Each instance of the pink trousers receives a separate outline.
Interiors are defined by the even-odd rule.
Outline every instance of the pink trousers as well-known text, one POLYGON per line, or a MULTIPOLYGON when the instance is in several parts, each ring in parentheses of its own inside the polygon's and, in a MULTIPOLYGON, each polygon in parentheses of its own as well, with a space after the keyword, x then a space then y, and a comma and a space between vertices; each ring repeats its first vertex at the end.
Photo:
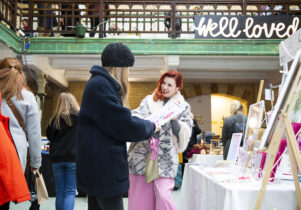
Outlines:
POLYGON ((165 178, 161 177, 156 179, 152 182, 148 184, 146 182, 145 176, 135 175, 129 175, 130 183, 130 187, 128 195, 128 210, 178 210, 173 200, 172 195, 174 184, 174 179, 170 178, 165 178))

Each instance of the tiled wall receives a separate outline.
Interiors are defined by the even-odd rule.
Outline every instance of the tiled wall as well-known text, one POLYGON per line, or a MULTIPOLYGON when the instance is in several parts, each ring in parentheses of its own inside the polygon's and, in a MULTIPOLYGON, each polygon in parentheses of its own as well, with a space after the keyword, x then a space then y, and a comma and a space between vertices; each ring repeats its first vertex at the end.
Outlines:
MULTIPOLYGON (((200 95, 209 95, 213 93, 217 93, 229 95, 241 98, 247 101, 249 105, 256 102, 257 95, 258 89, 259 84, 226 84, 205 83, 201 84, 185 84, 182 93, 185 98, 191 98, 200 95)), ((152 94, 157 84, 153 82, 132 82, 129 86, 129 101, 131 109, 134 109, 138 107, 142 99, 147 95, 152 94)), ((51 94, 47 97, 45 97, 45 101, 43 111, 42 126, 42 130, 43 136, 45 133, 45 129, 50 118, 55 108, 58 96, 61 90, 61 89, 54 85, 51 85, 51 94)), ((84 90, 85 82, 70 82, 67 91, 71 92, 76 98, 80 105, 82 95, 84 90)))

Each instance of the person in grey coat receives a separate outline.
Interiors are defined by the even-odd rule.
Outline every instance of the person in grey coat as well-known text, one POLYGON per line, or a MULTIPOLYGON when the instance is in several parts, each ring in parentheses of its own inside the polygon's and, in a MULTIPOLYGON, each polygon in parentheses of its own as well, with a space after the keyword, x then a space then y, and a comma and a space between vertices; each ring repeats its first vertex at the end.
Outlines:
POLYGON ((30 167, 34 170, 38 170, 41 165, 41 135, 40 118, 39 109, 35 97, 27 85, 24 73, 23 72, 22 65, 17 58, 5 58, 0 64, 0 88, 2 96, 1 107, 2 114, 10 119, 9 124, 10 131, 16 148, 23 171, 25 171, 27 159, 27 153, 29 147, 30 161, 30 167), (11 99, 19 113, 23 121, 25 130, 27 134, 27 137, 17 119, 8 104, 6 99, 11 99))

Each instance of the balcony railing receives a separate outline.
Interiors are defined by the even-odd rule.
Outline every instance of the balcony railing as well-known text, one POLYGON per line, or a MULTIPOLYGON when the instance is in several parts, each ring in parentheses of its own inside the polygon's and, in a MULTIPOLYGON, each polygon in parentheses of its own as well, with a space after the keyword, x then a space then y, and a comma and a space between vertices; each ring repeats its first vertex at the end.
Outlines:
POLYGON ((195 15, 301 15, 301 0, 295 0, 211 0, 151 0, 145 1, 123 0, 22 0, 0 0, 0 18, 13 30, 23 29, 27 33, 48 33, 52 35, 72 36, 75 35, 76 25, 79 24, 86 26, 88 33, 96 33, 99 37, 103 37, 107 33, 113 34, 128 33, 132 34, 151 33, 158 33, 167 34, 172 38, 176 38, 178 34, 194 34, 194 24, 193 20, 195 15), (22 24, 22 20, 27 20, 28 24, 27 30, 22 24))

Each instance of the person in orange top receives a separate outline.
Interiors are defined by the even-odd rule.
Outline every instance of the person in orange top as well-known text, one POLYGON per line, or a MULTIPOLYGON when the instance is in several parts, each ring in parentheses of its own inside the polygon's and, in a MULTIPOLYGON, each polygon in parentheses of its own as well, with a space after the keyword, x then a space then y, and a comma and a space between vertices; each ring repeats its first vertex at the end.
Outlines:
MULTIPOLYGON (((1 115, 1 105, 0 108, 0 210, 9 209, 9 202, 12 201, 18 203, 30 200, 30 195, 20 162, 18 156, 16 149, 9 131, 9 118, 1 115)), ((1 101, 1 93, 0 95, 0 103, 1 101)))

